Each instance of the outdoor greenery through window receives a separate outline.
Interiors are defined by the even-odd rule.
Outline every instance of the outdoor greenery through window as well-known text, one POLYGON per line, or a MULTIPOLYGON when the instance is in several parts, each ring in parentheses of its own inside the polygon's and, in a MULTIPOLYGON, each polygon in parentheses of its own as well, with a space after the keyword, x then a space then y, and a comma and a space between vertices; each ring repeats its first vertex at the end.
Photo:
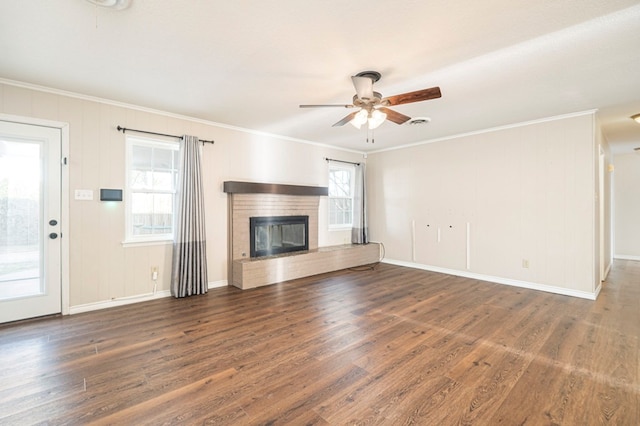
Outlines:
POLYGON ((329 170, 329 187, 328 191, 329 199, 329 228, 348 228, 352 226, 353 218, 353 198, 354 176, 354 168, 351 166, 338 166, 330 165, 329 170))
POLYGON ((179 143, 175 142, 159 141, 134 137, 127 137, 127 227, 126 238, 127 242, 162 240, 173 239, 174 204, 178 177, 179 143))

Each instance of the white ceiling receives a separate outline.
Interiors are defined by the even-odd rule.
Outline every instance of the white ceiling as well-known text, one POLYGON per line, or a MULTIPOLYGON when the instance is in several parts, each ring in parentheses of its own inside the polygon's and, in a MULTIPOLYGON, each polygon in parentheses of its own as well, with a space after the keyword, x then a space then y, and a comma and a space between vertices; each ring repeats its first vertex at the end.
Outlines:
POLYGON ((377 150, 537 119, 598 108, 606 137, 619 153, 640 145, 640 126, 628 118, 640 110, 640 1, 628 0, 293 0, 185 1, 131 0, 130 7, 119 11, 98 7, 85 0, 1 0, 0 5, 0 78, 65 90, 288 137, 362 151, 377 150), (375 144, 366 143, 367 132, 348 125, 334 128, 330 126, 351 111, 342 108, 298 109, 299 104, 350 103, 355 91, 349 77, 363 70, 375 70, 383 74, 374 89, 388 96, 439 85, 443 98, 393 108, 410 117, 431 117, 430 125, 397 125, 388 121, 375 131, 375 144))

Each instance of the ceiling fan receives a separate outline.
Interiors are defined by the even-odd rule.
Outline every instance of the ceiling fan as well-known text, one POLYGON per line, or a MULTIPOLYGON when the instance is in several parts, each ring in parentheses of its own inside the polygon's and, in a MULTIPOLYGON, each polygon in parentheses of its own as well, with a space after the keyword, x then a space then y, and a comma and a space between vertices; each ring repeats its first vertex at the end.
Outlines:
POLYGON ((360 109, 349 114, 332 126, 335 127, 350 123, 359 129, 363 124, 368 123, 368 129, 374 129, 387 120, 401 125, 412 118, 386 107, 440 98, 441 92, 439 86, 383 98, 379 92, 373 91, 373 84, 381 78, 381 73, 374 71, 363 71, 351 77, 353 83, 356 90, 352 104, 331 104, 309 105, 298 105, 302 108, 331 107, 358 108, 360 109))

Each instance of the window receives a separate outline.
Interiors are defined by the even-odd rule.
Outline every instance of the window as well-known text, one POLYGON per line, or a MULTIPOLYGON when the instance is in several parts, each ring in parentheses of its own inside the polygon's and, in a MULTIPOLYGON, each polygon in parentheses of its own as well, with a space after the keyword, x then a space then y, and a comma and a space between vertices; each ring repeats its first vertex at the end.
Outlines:
POLYGON ((167 240, 173 239, 173 231, 174 211, 179 155, 179 142, 160 141, 135 137, 127 137, 126 231, 126 242, 137 242, 167 240))
POLYGON ((354 171, 353 166, 339 166, 329 165, 329 187, 328 191, 329 199, 329 229, 351 228, 353 220, 353 205, 354 171))

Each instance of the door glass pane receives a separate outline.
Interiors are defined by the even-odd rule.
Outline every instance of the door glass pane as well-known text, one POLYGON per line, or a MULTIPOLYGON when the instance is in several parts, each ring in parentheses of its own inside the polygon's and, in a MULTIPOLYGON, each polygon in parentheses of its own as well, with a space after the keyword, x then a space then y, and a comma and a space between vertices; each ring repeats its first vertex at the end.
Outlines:
POLYGON ((0 300, 44 293, 41 277, 41 232, 42 226, 40 217, 41 205, 41 144, 34 143, 0 140, 0 300))

